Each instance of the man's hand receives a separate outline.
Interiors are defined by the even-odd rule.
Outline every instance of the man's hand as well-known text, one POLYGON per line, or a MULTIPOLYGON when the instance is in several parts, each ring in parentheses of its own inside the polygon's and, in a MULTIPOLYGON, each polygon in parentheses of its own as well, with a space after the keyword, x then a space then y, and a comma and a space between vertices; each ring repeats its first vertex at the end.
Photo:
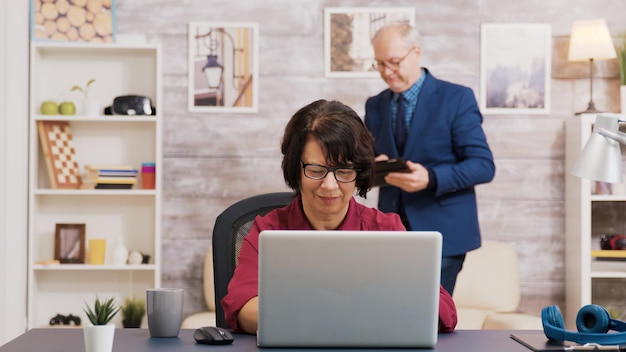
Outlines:
MULTIPOLYGON (((406 164, 410 171, 410 173, 394 172, 390 172, 385 178, 385 182, 390 185, 395 186, 407 192, 416 192, 427 188, 429 183, 429 175, 427 170, 423 165, 409 161, 407 161, 406 164)), ((384 155, 380 154, 377 159, 384 155)), ((385 158, 380 160, 386 160, 385 158)))

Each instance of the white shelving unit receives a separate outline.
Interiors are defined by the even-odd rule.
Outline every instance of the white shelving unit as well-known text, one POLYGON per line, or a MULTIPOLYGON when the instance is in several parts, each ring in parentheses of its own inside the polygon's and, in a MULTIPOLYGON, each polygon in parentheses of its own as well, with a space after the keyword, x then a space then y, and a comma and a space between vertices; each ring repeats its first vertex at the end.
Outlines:
MULTIPOLYGON (((626 223, 622 215, 611 219, 602 218, 602 213, 606 211, 607 207, 626 207, 626 195, 606 195, 594 194, 595 182, 570 175, 571 171, 582 148, 591 135, 596 114, 582 114, 566 122, 566 192, 565 197, 566 207, 565 224, 566 232, 565 245, 566 250, 565 261, 566 305, 564 313, 566 325, 570 329, 575 329, 576 314, 581 307, 588 304, 603 304, 593 294, 593 286, 598 284, 598 280, 622 280, 626 278, 626 261, 602 261, 594 259, 591 255, 591 250, 600 250, 600 237, 602 233, 609 233, 615 229, 625 229, 626 223)), ((623 297, 615 297, 615 302, 623 304, 623 297)))
MULTIPOLYGON (((56 314, 77 315, 87 322, 83 309, 85 302, 92 302, 96 295, 102 298, 114 296, 119 304, 128 296, 145 297, 145 289, 160 286, 161 268, 161 233, 162 115, 160 49, 158 45, 131 45, 68 43, 32 43, 31 50, 29 145, 28 328, 46 327, 56 314), (77 160, 82 172, 85 165, 131 165, 140 171, 142 162, 156 162, 156 189, 142 189, 140 182, 130 190, 80 189, 51 189, 36 123, 43 120, 55 120, 70 121, 77 160), (103 238, 107 240, 107 257, 104 265, 76 264, 37 264, 54 258, 54 233, 56 223, 81 223, 86 225, 86 239, 103 238), (84 116, 76 93, 69 92, 72 85, 83 85, 91 78, 95 79, 89 90, 90 97, 99 99, 103 106, 111 105, 115 96, 138 95, 149 96, 157 111, 157 116, 84 116), (150 261, 146 264, 116 266, 111 264, 111 253, 118 235, 122 236, 126 248, 150 255, 150 261), (39 106, 43 100, 73 100, 77 103, 77 115, 39 115, 39 106)), ((119 313, 114 321, 121 328, 121 317, 119 313)))

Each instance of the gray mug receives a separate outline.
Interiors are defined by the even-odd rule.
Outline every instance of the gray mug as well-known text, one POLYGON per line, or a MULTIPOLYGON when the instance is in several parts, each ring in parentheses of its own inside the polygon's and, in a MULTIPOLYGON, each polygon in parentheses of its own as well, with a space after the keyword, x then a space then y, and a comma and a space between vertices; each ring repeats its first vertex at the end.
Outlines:
POLYGON ((183 304, 184 290, 179 288, 151 288, 146 291, 147 318, 149 331, 152 337, 177 337, 179 333, 182 321, 183 311, 183 304))

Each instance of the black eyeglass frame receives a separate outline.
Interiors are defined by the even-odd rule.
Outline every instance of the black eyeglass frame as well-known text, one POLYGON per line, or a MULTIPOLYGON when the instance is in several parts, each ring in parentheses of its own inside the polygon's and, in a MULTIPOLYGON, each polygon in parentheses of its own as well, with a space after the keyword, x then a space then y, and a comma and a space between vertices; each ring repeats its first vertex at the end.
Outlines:
POLYGON ((332 172, 334 177, 337 182, 344 183, 349 183, 354 182, 357 178, 360 170, 355 168, 342 166, 343 167, 329 167, 317 164, 308 164, 300 161, 302 169, 304 170, 304 176, 310 179, 315 180, 322 180, 326 178, 329 172, 332 172), (318 178, 307 175, 306 171, 308 166, 313 166, 325 169, 326 171, 323 176, 318 178), (355 171, 354 178, 348 181, 340 180, 337 176, 336 171, 343 170, 355 171))
POLYGON ((387 63, 374 59, 374 60, 371 65, 374 70, 381 71, 385 69, 383 68, 387 68, 394 72, 398 70, 403 61, 408 57, 415 48, 416 47, 411 47, 409 50, 403 57, 399 58, 393 58, 389 60, 387 60, 387 63), (395 60, 393 61, 390 60, 395 60))

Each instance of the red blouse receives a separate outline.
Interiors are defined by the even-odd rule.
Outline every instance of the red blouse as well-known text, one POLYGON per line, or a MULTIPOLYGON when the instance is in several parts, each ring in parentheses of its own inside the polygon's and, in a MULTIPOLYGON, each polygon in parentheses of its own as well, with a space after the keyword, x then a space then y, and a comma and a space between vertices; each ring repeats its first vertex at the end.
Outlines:
MULTIPOLYGON (((243 240, 237 266, 228 287, 228 292, 221 302, 223 307, 227 323, 236 331, 240 331, 237 320, 238 313, 245 303, 258 295, 258 245, 259 233, 263 230, 291 229, 296 230, 308 230, 312 229, 303 212, 300 197, 297 197, 291 204, 283 208, 273 210, 263 217, 257 216, 249 233, 243 240)), ((357 202, 353 197, 350 202, 348 212, 343 222, 337 230, 383 231, 387 230, 406 231, 398 215, 394 213, 383 213, 376 209, 367 207, 357 202)), ((444 288, 440 286, 439 319, 439 332, 450 332, 454 330, 457 322, 456 308, 450 295, 444 288)))

